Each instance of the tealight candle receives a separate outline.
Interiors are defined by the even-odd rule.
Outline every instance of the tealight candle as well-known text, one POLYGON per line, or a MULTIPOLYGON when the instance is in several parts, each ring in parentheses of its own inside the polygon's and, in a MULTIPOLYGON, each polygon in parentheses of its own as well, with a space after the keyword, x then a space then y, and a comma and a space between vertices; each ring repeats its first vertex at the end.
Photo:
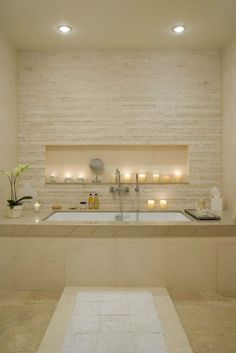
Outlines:
POLYGON ((178 171, 177 170, 174 174, 174 177, 176 182, 180 182, 182 178, 182 174, 178 171))
POLYGON ((153 181, 155 182, 159 182, 160 178, 160 174, 156 173, 154 173, 153 176, 153 181))
POLYGON ((146 178, 146 174, 142 173, 140 174, 139 175, 139 182, 144 183, 146 178))
POLYGON ((124 181, 126 182, 130 182, 131 180, 131 174, 128 174, 128 173, 124 175, 124 181))
POLYGON ((80 183, 85 183, 85 179, 83 175, 79 175, 81 176, 77 177, 77 182, 80 183))
POLYGON ((148 200, 148 208, 150 209, 154 209, 155 207, 155 200, 148 200))
POLYGON ((65 179, 64 178, 65 183, 68 183, 73 181, 73 179, 70 174, 66 174, 65 179))
POLYGON ((167 208, 167 201, 165 200, 160 200, 160 209, 163 210, 167 208))
POLYGON ((51 174, 49 178, 50 182, 52 183, 56 182, 56 178, 55 174, 51 174))
POLYGON ((40 208, 41 205, 37 202, 34 204, 34 210, 35 212, 39 212, 40 208))
POLYGON ((166 175, 164 176, 163 177, 163 182, 165 183, 169 183, 170 181, 170 175, 166 175))

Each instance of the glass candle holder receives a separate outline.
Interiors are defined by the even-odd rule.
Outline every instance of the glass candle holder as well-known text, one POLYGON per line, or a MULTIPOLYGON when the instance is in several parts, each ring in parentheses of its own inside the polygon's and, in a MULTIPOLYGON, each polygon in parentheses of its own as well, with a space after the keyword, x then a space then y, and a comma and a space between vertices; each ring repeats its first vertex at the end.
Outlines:
POLYGON ((155 200, 148 200, 148 209, 154 209, 155 207, 155 200))
POLYGON ((174 181, 178 183, 179 182, 181 182, 182 178, 182 173, 178 171, 177 170, 174 174, 174 181))
POLYGON ((160 208, 161 210, 165 210, 167 207, 167 201, 165 200, 160 200, 160 208))
POLYGON ((158 173, 153 173, 153 182, 158 183, 160 180, 160 174, 158 173))
POLYGON ((141 173, 138 175, 139 181, 140 183, 144 183, 146 180, 146 174, 145 173, 141 173))
POLYGON ((125 174, 124 175, 124 181, 128 183, 129 182, 131 182, 131 174, 127 173, 125 174))
POLYGON ((163 178, 163 182, 166 183, 170 183, 170 178, 171 180, 170 175, 164 175, 163 178))
POLYGON ((34 210, 37 214, 40 210, 40 208, 41 206, 37 201, 34 205, 34 210))
POLYGON ((56 178, 55 174, 51 174, 49 177, 49 181, 52 183, 55 183, 56 182, 56 178))

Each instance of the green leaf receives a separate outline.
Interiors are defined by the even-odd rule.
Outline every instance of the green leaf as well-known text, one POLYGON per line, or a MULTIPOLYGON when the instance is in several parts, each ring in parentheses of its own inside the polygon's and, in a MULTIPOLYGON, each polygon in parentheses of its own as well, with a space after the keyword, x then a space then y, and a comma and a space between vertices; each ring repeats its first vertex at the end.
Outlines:
POLYGON ((7 200, 8 205, 11 209, 12 208, 17 205, 17 202, 13 200, 7 200))
POLYGON ((16 201, 18 203, 24 200, 30 200, 33 198, 30 196, 25 196, 16 201))

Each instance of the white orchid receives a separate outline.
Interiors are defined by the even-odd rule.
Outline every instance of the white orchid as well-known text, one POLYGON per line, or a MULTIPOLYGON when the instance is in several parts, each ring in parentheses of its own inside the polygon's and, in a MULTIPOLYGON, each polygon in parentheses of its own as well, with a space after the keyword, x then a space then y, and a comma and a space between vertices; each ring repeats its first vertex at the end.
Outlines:
POLYGON ((33 198, 30 196, 25 196, 17 200, 16 187, 16 181, 19 176, 29 168, 29 166, 27 165, 22 164, 18 164, 14 169, 9 171, 7 170, 1 170, 1 174, 7 177, 9 181, 11 189, 11 199, 7 201, 10 208, 13 208, 14 206, 21 205, 28 200, 33 198))

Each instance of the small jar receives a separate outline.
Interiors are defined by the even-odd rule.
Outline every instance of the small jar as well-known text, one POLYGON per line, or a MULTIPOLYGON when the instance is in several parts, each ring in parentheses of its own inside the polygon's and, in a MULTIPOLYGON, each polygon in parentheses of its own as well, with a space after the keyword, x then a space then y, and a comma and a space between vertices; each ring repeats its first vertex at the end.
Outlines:
POLYGON ((87 202, 85 201, 81 201, 80 204, 80 210, 86 210, 87 208, 87 202))

